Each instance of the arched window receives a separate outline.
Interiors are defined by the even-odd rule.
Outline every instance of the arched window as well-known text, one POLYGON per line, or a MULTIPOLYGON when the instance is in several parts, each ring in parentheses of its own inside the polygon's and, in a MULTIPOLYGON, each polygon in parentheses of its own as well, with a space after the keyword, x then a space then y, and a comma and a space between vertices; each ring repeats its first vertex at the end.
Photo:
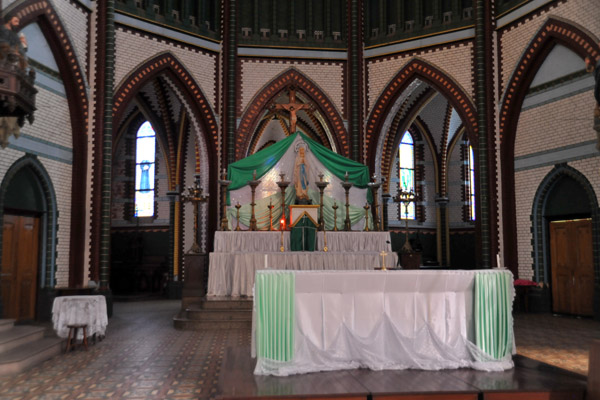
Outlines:
POLYGON ((154 207, 155 193, 154 189, 155 175, 156 136, 152 125, 147 121, 140 126, 137 132, 136 139, 136 162, 135 185, 135 217, 150 217, 154 216, 154 207))
POLYGON ((475 190, 475 173, 474 154, 473 149, 470 144, 468 147, 468 174, 467 197, 469 209, 469 217, 472 222, 476 219, 475 190))
MULTIPOLYGON (((399 170, 400 190, 407 192, 415 192, 415 173, 414 150, 414 141, 412 136, 407 130, 403 136, 399 148, 399 170)), ((406 209, 403 203, 401 209, 401 219, 415 219, 415 203, 411 201, 406 209)))

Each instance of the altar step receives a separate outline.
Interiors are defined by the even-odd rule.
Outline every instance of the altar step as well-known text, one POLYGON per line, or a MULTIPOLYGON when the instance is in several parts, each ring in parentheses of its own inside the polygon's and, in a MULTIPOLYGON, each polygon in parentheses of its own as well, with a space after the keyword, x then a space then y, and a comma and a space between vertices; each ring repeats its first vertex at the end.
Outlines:
POLYGON ((15 374, 40 363, 56 355, 60 354, 61 350, 61 345, 63 340, 55 337, 44 337, 45 327, 22 325, 14 326, 14 320, 4 319, 0 321, 0 376, 15 374))
POLYGON ((247 299, 226 297, 212 298, 202 298, 194 300, 186 299, 181 303, 185 306, 174 319, 174 328, 182 330, 224 329, 241 328, 250 328, 252 319, 252 300, 247 299))

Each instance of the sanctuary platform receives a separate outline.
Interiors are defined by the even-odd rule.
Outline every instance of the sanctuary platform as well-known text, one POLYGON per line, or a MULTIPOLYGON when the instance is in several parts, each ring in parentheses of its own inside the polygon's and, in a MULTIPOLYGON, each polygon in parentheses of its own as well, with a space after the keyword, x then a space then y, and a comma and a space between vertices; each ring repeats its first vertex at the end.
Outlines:
POLYGON ((397 263, 397 254, 392 252, 389 232, 369 232, 321 231, 317 233, 316 251, 304 252, 290 250, 290 232, 268 231, 238 232, 234 231, 217 231, 214 237, 214 252, 210 253, 209 260, 208 296, 252 296, 252 292, 256 271, 266 269, 289 270, 371 270, 381 267, 385 253, 386 267, 394 267, 397 263), (327 251, 323 250, 327 245, 327 251), (284 251, 280 250, 283 245, 284 251))
POLYGON ((256 360, 250 357, 250 348, 246 347, 228 347, 223 359, 216 398, 225 400, 242 399, 278 399, 282 398, 315 399, 340 398, 362 400, 394 399, 441 400, 581 400, 585 398, 586 380, 584 376, 567 371, 518 355, 514 357, 515 368, 500 372, 487 372, 465 369, 433 371, 411 370, 394 370, 376 371, 360 369, 302 374, 285 377, 265 376, 254 375, 256 360))

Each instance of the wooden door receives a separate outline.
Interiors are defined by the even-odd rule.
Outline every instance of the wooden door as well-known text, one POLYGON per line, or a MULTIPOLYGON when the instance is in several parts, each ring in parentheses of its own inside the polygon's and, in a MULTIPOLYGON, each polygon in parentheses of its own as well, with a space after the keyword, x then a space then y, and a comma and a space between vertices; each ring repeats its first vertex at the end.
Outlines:
POLYGON ((39 260, 38 254, 39 238, 39 228, 40 222, 39 218, 26 216, 5 215, 3 228, 2 275, 0 280, 3 306, 4 306, 4 318, 11 318, 19 320, 35 319, 37 275, 39 260))
POLYGON ((552 282, 553 312, 580 315, 593 315, 593 288, 594 274, 592 246, 592 227, 590 218, 585 220, 557 221, 550 223, 550 237, 552 282))

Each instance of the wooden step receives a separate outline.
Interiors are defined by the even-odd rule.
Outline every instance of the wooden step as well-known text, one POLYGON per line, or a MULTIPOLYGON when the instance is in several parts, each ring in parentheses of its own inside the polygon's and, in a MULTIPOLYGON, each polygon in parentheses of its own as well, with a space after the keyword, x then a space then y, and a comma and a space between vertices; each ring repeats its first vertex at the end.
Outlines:
POLYGON ((4 332, 13 328, 15 320, 13 319, 0 319, 0 332, 4 332))
POLYGON ((41 327, 29 326, 23 325, 21 326, 15 326, 8 330, 0 332, 0 354, 3 359, 5 353, 20 346, 36 341, 43 338, 45 328, 41 327))
POLYGON ((61 345, 64 340, 57 338, 43 338, 33 342, 24 344, 2 354, 0 358, 0 376, 15 374, 41 363, 46 360, 61 353, 61 345))
POLYGON ((252 313, 251 310, 243 309, 218 309, 188 308, 185 312, 185 316, 190 320, 227 321, 232 320, 251 321, 252 317, 252 313))
POLYGON ((211 297, 207 298, 201 298, 200 301, 190 302, 186 303, 182 308, 207 309, 239 309, 252 310, 253 305, 253 301, 250 299, 242 298, 220 297, 211 297))

